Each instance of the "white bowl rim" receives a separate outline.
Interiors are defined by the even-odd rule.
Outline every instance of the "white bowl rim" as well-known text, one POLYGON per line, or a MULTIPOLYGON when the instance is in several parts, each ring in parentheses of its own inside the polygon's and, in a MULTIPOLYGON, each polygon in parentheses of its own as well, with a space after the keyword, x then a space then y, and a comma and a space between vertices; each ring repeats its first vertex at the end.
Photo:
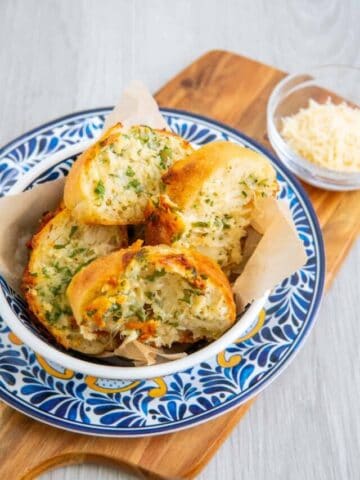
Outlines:
POLYGON ((203 348, 183 358, 155 365, 136 367, 127 367, 107 365, 102 365, 86 361, 72 356, 59 350, 42 340, 23 324, 12 311, 8 305, 2 290, 0 290, 0 313, 11 330, 16 336, 37 353, 47 359, 56 363, 65 368, 88 375, 102 378, 124 380, 135 380, 148 379, 171 374, 183 371, 210 358, 220 353, 233 343, 240 337, 245 334, 253 324, 255 319, 259 314, 264 305, 269 294, 269 292, 253 302, 239 320, 226 332, 218 339, 210 343, 203 348))
MULTIPOLYGON (((8 305, 4 292, 0 288, 0 314, 15 335, 38 354, 56 363, 65 368, 91 376, 102 378, 121 380, 135 380, 150 379, 183 371, 220 353, 242 336, 252 327, 257 317, 260 313, 271 291, 266 291, 263 296, 255 300, 229 330, 224 333, 221 337, 195 352, 183 358, 155 365, 136 367, 127 367, 107 365, 101 365, 74 357, 57 349, 40 338, 22 323, 8 305)), ((50 156, 22 176, 12 187, 6 195, 22 192, 30 183, 36 177, 52 165, 81 152, 92 142, 87 141, 76 144, 64 149, 60 152, 50 156)))

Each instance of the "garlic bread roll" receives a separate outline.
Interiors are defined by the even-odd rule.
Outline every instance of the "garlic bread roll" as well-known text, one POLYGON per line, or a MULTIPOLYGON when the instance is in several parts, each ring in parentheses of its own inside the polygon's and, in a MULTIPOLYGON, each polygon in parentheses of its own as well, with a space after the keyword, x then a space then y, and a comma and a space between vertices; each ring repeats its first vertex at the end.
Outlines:
POLYGON ((225 141, 221 141, 207 144, 186 158, 175 163, 162 178, 166 188, 157 203, 148 204, 145 241, 149 244, 161 243, 175 246, 192 247, 215 260, 228 273, 235 270, 242 258, 240 241, 246 234, 246 229, 249 224, 254 203, 258 197, 274 196, 278 189, 275 170, 265 157, 247 148, 225 141))
POLYGON ((85 353, 92 354, 99 353, 111 346, 112 340, 110 336, 103 333, 95 334, 94 339, 90 342, 81 335, 66 295, 66 289, 74 274, 90 262, 99 257, 127 245, 127 232, 124 227, 108 226, 92 226, 78 223, 67 209, 63 209, 54 214, 48 214, 39 231, 31 240, 31 251, 29 263, 24 273, 22 287, 31 312, 35 315, 38 320, 55 338, 62 346, 85 353))
POLYGON ((64 195, 65 206, 72 211, 75 218, 82 222, 90 224, 118 225, 137 224, 144 221, 144 211, 149 199, 153 198, 157 199, 160 192, 161 177, 174 162, 190 154, 194 150, 187 142, 176 134, 163 130, 156 130, 146 126, 135 126, 125 129, 119 123, 106 132, 100 140, 78 157, 71 169, 66 180, 64 195))
POLYGON ((236 317, 234 300, 229 282, 217 264, 195 251, 161 245, 141 247, 141 240, 128 248, 118 251, 94 261, 74 276, 67 290, 69 301, 82 334, 90 341, 95 338, 98 331, 107 332, 114 336, 118 335, 125 340, 135 340, 159 347, 169 347, 176 342, 192 343, 201 339, 214 340, 223 334, 234 322, 236 317))

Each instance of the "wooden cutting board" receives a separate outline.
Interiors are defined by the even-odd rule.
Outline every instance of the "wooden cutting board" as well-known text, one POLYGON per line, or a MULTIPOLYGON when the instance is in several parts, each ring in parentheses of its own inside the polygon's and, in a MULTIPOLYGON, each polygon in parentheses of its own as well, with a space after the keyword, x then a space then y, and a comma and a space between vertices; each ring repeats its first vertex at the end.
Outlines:
MULTIPOLYGON (((59 430, 32 420, 0 403, 0 478, 6 480, 32 479, 52 467, 75 463, 94 462, 109 463, 136 473, 142 478, 163 479, 193 479, 211 458, 252 404, 248 403, 216 419, 199 426, 176 433, 155 437, 124 439, 111 439, 86 436, 59 430)), ((156 98, 161 106, 179 108, 211 117, 238 129, 270 148, 266 133, 266 106, 269 95, 276 84, 285 74, 273 68, 243 57, 228 52, 212 51, 200 58, 169 82, 157 93, 156 98)), ((312 187, 306 187, 320 220, 326 246, 327 269, 326 284, 328 288, 358 233, 360 220, 360 192, 337 193, 322 191, 312 187)))

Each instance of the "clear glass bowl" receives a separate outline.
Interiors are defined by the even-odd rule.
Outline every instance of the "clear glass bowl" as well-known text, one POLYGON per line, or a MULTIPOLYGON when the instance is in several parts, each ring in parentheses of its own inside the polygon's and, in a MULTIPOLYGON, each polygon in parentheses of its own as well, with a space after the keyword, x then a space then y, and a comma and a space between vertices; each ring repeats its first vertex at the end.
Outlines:
POLYGON ((332 170, 313 164, 295 152, 280 134, 281 122, 282 117, 296 114, 300 109, 308 106, 309 99, 312 98, 319 103, 325 103, 329 97, 335 105, 344 101, 351 106, 360 107, 360 68, 347 66, 327 65, 311 69, 308 73, 290 75, 283 79, 275 88, 270 97, 267 108, 267 127, 269 139, 272 146, 283 163, 296 175, 309 184, 328 190, 353 190, 360 189, 360 172, 344 172, 332 170))

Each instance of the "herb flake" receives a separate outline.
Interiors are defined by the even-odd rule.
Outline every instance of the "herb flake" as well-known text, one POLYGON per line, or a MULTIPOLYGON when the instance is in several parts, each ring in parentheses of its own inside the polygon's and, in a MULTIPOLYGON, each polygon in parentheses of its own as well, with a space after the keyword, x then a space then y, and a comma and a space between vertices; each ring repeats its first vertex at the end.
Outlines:
POLYGON ((199 222, 194 222, 191 224, 193 227, 197 227, 206 228, 210 226, 209 222, 197 221, 199 222))
POLYGON ((94 192, 98 197, 99 199, 103 199, 105 195, 105 187, 102 181, 103 180, 99 180, 94 190, 94 192))
POLYGON ((127 174, 125 175, 129 177, 133 177, 135 176, 135 172, 130 165, 129 165, 126 170, 125 174, 127 174))
POLYGON ((165 269, 163 268, 160 270, 156 270, 151 274, 144 278, 149 281, 153 281, 157 278, 164 276, 166 273, 165 269))
POLYGON ((129 182, 126 186, 125 188, 128 189, 132 189, 137 193, 141 193, 143 190, 141 183, 135 178, 129 182))

